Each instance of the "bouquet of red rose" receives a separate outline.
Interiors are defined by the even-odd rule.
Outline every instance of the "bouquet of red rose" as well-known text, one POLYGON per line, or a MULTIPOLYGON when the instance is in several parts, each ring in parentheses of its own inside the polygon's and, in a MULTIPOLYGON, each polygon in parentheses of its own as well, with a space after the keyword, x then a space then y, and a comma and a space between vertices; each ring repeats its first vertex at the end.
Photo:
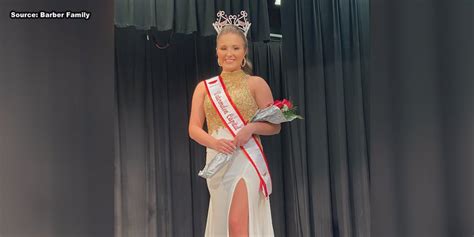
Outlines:
MULTIPOLYGON (((262 109, 257 110, 255 114, 248 122, 262 122, 260 121, 268 122, 274 124, 280 124, 284 122, 289 122, 295 119, 303 119, 302 117, 296 114, 296 108, 289 100, 283 99, 282 101, 278 100, 275 101, 274 104, 262 109)), ((229 162, 233 156, 233 154, 228 155, 223 153, 219 153, 202 169, 204 170, 199 171, 198 175, 204 178, 210 178, 215 174, 229 162)))
POLYGON ((249 122, 253 122, 264 121, 269 122, 273 124, 280 124, 284 122, 289 122, 297 118, 302 120, 302 117, 296 114, 296 109, 290 101, 283 99, 282 101, 276 100, 273 105, 269 106, 266 108, 257 110, 256 114, 251 118, 249 122))

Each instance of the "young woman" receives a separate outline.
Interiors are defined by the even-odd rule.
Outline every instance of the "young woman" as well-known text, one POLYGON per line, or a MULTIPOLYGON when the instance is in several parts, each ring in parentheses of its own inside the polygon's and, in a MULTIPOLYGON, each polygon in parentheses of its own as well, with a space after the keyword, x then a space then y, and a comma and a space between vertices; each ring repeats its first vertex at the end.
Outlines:
MULTIPOLYGON (((189 133, 191 138, 207 148, 206 162, 208 163, 217 153, 233 154, 233 160, 229 163, 215 175, 207 180, 208 187, 210 194, 210 200, 205 237, 240 236, 274 236, 269 199, 261 191, 261 182, 258 173, 240 147, 247 143, 255 134, 259 143, 258 135, 271 135, 279 133, 281 126, 263 122, 248 123, 233 137, 221 119, 208 95, 205 82, 200 82, 196 87, 192 101, 192 106, 189 124, 189 133), (202 128, 206 120, 208 130, 207 132, 202 128)), ((222 70, 220 75, 230 98, 246 121, 255 113, 258 108, 264 108, 274 103, 271 91, 265 80, 259 77, 249 75, 251 68, 246 57, 248 49, 245 34, 237 27, 233 25, 227 25, 218 33, 216 44, 218 63, 222 70)))

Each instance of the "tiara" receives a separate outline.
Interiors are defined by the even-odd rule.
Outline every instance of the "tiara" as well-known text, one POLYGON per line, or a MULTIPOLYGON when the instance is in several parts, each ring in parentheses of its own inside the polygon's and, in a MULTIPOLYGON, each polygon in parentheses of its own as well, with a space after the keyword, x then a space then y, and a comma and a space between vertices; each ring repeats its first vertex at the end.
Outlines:
POLYGON ((224 27, 228 25, 233 25, 242 30, 245 36, 246 36, 251 24, 247 19, 247 12, 243 11, 239 12, 241 13, 237 15, 231 15, 227 16, 224 11, 219 11, 217 14, 217 21, 212 24, 214 27, 217 33, 219 34, 224 27))

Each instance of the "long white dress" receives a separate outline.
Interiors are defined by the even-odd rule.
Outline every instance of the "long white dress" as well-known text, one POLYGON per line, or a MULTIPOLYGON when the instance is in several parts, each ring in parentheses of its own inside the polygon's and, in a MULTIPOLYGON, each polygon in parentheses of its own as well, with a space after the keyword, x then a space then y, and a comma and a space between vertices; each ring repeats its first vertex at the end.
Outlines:
MULTIPOLYGON (((228 218, 233 196, 237 183, 242 179, 247 187, 249 211, 249 236, 254 237, 269 237, 274 236, 269 199, 265 198, 260 189, 260 181, 254 168, 240 149, 236 153, 232 161, 211 178, 207 180, 207 183, 210 194, 210 201, 206 226, 205 237, 228 237, 228 218)), ((221 74, 222 77, 230 96, 239 110, 243 117, 247 120, 254 114, 258 107, 248 88, 246 74, 242 71, 221 74)), ((210 135, 216 138, 223 138, 232 140, 233 138, 229 131, 225 127, 215 111, 207 95, 204 102, 207 124, 210 135)), ((206 163, 210 162, 218 152, 207 147, 206 163)))

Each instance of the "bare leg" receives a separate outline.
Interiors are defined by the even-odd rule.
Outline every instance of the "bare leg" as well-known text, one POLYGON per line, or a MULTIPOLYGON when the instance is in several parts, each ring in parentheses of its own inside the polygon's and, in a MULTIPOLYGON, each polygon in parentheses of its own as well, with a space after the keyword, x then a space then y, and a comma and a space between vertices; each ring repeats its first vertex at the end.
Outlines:
POLYGON ((240 179, 237 184, 234 192, 230 209, 229 216, 229 231, 230 237, 249 237, 249 222, 248 197, 247 188, 244 180, 240 179))

